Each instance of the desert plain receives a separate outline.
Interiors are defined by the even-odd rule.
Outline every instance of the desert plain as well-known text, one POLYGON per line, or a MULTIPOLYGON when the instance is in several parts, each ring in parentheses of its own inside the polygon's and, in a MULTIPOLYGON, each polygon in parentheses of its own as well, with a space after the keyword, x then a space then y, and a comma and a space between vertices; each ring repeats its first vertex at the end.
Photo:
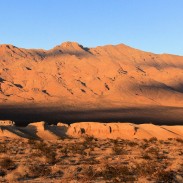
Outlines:
POLYGON ((115 182, 183 182, 183 64, 183 56, 164 54, 155 54, 132 48, 123 44, 100 46, 93 48, 87 48, 75 42, 65 42, 50 50, 18 48, 12 45, 0 45, 0 168, 0 182, 7 182, 115 182))

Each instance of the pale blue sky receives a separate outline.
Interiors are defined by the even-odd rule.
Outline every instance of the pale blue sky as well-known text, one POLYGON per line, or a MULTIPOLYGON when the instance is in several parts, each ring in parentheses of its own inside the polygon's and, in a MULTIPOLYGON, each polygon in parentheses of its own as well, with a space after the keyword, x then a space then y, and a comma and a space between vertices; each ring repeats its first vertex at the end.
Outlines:
POLYGON ((123 43, 127 45, 147 51, 158 53, 169 53, 183 55, 183 0, 0 0, 0 44, 6 43, 15 45, 19 47, 32 48, 42 48, 49 49, 65 41, 75 41, 85 46, 92 47, 99 45, 123 43))

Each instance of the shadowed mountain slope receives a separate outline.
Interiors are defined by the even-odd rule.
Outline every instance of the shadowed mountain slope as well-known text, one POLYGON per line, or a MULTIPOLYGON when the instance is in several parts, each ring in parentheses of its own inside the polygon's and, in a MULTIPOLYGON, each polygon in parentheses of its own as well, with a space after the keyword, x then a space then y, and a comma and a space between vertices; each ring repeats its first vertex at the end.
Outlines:
POLYGON ((162 54, 160 55, 142 51, 120 44, 115 46, 111 45, 101 46, 94 48, 86 48, 74 42, 66 42, 50 50, 32 49, 26 49, 20 48, 10 45, 0 45, 0 104, 1 110, 7 106, 28 106, 57 107, 64 110, 106 109, 117 108, 134 107, 138 108, 146 106, 175 107, 183 107, 183 57, 174 55, 162 54))

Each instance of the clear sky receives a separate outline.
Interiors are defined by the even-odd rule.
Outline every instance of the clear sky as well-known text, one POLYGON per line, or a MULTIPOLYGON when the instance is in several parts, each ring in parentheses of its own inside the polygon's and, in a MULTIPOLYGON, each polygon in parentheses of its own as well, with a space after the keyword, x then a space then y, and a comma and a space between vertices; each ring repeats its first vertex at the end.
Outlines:
POLYGON ((65 41, 75 41, 87 47, 94 47, 98 45, 113 44, 123 43, 127 45, 147 51, 158 53, 169 53, 183 55, 183 0, 0 0, 0 44, 6 43, 15 45, 19 47, 32 48, 40 48, 49 49, 65 41))

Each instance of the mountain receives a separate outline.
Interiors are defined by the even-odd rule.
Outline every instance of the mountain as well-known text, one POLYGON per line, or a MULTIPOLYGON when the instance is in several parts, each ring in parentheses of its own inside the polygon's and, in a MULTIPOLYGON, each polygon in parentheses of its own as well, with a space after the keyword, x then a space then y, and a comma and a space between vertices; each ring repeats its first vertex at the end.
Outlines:
POLYGON ((75 42, 66 42, 49 50, 35 49, 26 49, 20 48, 10 45, 0 45, 0 106, 33 106, 58 107, 64 110, 71 109, 75 110, 84 109, 97 109, 135 107, 150 107, 154 106, 165 107, 183 107, 183 56, 179 56, 166 54, 155 54, 132 48, 123 44, 113 45, 99 46, 95 48, 87 48, 75 42))

